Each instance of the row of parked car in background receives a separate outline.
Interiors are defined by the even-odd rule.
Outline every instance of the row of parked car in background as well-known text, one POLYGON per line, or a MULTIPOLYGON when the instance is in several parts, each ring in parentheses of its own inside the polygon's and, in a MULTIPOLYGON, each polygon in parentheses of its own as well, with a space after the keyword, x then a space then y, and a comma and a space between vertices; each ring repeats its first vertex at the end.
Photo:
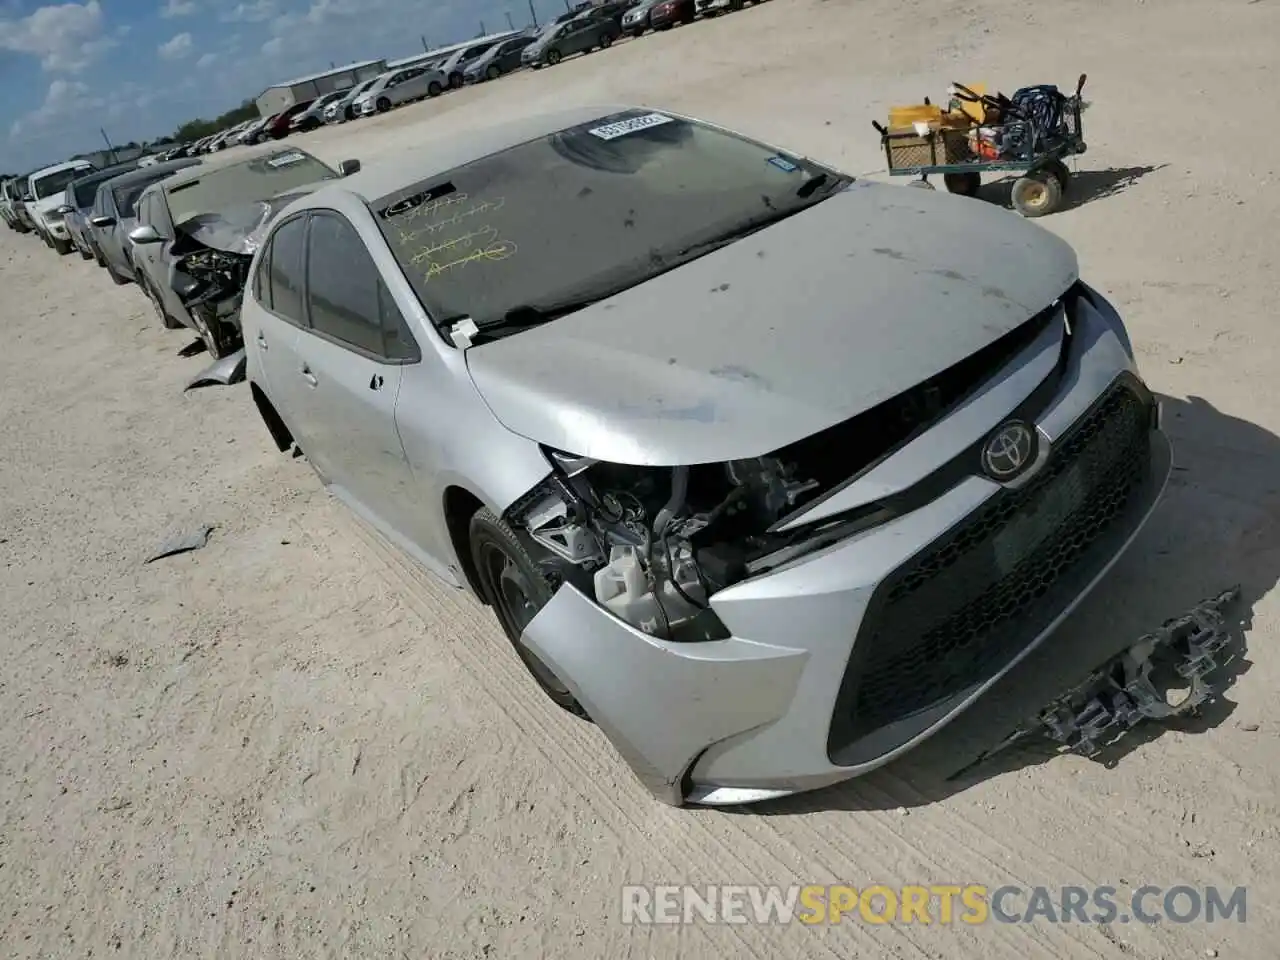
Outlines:
POLYGON ((602 3, 580 3, 545 25, 477 41, 440 56, 388 70, 353 87, 332 91, 312 100, 297 103, 271 116, 253 119, 190 144, 177 145, 162 157, 166 160, 211 153, 236 145, 249 145, 386 112, 402 105, 438 95, 464 86, 497 79, 525 67, 550 67, 573 55, 610 47, 616 40, 689 23, 700 17, 741 9, 748 0, 606 0, 602 3))
POLYGON ((238 344, 238 295, 253 246, 252 233, 263 228, 290 189, 348 174, 359 166, 352 160, 335 171, 305 151, 272 143, 292 134, 385 112, 399 105, 498 78, 525 67, 551 67, 567 57, 609 47, 616 39, 664 29, 743 6, 746 0, 609 0, 577 4, 549 23, 453 48, 445 55, 389 70, 350 88, 333 91, 269 116, 249 119, 229 129, 121 164, 99 167, 85 159, 70 160, 0 183, 0 215, 14 232, 35 234, 55 252, 95 261, 115 284, 136 283, 166 327, 187 327, 197 332, 213 357, 223 357, 238 344), (250 153, 221 154, 232 146, 256 148, 250 153))

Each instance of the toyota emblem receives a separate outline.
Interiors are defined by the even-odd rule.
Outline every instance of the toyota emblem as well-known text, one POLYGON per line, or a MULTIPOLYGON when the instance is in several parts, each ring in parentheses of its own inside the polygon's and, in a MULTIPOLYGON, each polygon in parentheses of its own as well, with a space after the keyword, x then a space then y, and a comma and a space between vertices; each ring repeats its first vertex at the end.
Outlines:
POLYGON ((1037 445, 1035 431, 1029 426, 1017 421, 1007 423, 998 428, 985 445, 982 455, 982 464, 985 471, 992 479, 1001 482, 1009 481, 1025 470, 1034 460, 1037 445))

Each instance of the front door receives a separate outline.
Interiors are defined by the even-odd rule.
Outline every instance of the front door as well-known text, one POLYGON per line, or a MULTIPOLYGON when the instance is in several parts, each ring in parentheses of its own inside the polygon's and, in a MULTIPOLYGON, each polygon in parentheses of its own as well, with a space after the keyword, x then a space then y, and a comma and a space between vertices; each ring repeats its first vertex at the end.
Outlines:
POLYGON ((395 355, 398 349, 383 334, 382 315, 390 298, 375 266, 353 225, 338 214, 312 212, 307 232, 306 305, 308 324, 298 338, 299 371, 312 392, 304 428, 316 450, 312 460, 338 496, 385 531, 406 535, 404 519, 416 495, 414 479, 395 424, 395 406, 402 378, 403 360, 395 355))

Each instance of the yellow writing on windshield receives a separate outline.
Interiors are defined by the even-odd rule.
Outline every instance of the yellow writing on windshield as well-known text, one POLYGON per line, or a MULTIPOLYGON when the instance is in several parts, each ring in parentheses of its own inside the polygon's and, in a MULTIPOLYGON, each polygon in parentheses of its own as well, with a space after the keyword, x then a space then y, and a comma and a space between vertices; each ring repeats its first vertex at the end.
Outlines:
POLYGON ((454 269, 459 268, 471 263, 502 261, 508 259, 519 251, 514 241, 498 239, 483 248, 465 254, 455 259, 444 262, 431 261, 423 279, 429 282, 435 277, 454 269))
MULTIPOLYGON (((424 235, 435 236, 453 226, 457 226, 484 214, 496 212, 505 206, 505 198, 499 198, 478 202, 465 209, 458 210, 451 215, 440 219, 426 222, 412 230, 400 228, 399 241, 402 245, 408 245, 424 235)), ((434 201, 424 206, 431 206, 442 201, 434 201)))

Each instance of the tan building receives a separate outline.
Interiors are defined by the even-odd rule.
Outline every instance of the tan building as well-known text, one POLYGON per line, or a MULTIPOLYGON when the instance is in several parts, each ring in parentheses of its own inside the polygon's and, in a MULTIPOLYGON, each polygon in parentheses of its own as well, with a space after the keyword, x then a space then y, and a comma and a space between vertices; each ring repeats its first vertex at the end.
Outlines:
POLYGON ((272 86, 263 91, 256 100, 260 115, 265 117, 274 115, 298 103, 309 101, 336 90, 348 89, 363 81, 384 73, 388 66, 383 58, 351 64, 272 86))

